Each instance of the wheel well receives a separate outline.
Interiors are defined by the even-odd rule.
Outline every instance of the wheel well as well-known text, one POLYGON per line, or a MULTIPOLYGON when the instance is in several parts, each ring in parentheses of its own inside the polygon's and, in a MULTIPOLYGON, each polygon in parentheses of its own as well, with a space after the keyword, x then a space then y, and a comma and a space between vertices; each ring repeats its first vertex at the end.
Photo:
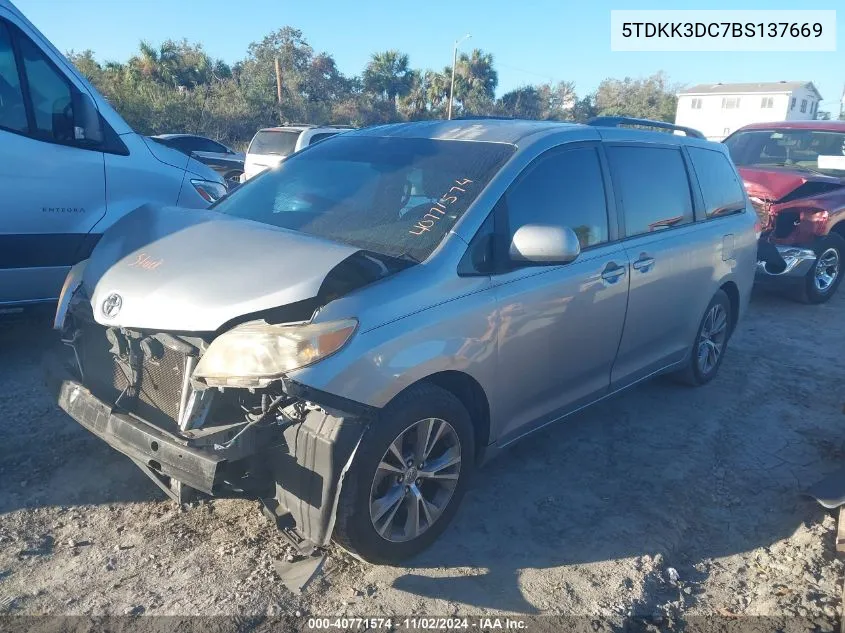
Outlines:
POLYGON ((845 220, 842 220, 835 225, 831 228, 831 232, 834 232, 845 238, 845 220))
POLYGON ((481 456, 489 443, 490 431, 490 419, 488 399, 481 385, 473 378, 467 374, 459 371, 444 371, 426 377, 424 381, 435 385, 451 393, 460 400, 470 414, 475 432, 476 456, 481 456))
POLYGON ((726 293, 730 301, 731 307, 731 326, 732 332, 738 322, 740 301, 738 288, 734 282, 728 281, 719 288, 726 293))

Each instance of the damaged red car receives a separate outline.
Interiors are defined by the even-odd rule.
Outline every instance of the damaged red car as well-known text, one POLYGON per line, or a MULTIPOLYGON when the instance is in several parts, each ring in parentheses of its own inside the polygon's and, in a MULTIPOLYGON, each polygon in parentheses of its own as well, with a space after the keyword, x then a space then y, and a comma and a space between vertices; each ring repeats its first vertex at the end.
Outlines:
POLYGON ((738 130, 724 140, 740 173, 749 196, 760 218, 761 234, 758 249, 758 281, 768 285, 783 286, 795 291, 799 298, 809 303, 823 303, 834 295, 841 281, 845 254, 845 121, 786 121, 785 122, 752 124, 738 130))

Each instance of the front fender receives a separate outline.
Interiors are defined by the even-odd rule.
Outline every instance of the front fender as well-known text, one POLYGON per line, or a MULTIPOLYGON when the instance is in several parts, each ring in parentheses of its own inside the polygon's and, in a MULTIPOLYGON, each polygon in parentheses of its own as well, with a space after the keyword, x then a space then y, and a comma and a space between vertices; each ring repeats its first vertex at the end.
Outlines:
POLYGON ((304 385, 381 409, 405 388, 438 372, 453 370, 471 375, 486 391, 492 385, 496 370, 498 318, 495 299, 489 286, 484 289, 426 309, 357 335, 343 351, 319 363, 291 373, 290 378, 304 385))

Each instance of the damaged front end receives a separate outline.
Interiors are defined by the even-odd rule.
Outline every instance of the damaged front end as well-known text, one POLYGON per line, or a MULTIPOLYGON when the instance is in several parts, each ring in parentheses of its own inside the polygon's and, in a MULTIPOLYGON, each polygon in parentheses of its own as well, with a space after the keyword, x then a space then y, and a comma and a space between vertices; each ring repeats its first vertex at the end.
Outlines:
POLYGON ((759 218, 760 234, 758 245, 758 279, 784 278, 801 279, 813 268, 817 256, 812 247, 816 240, 827 233, 831 213, 824 207, 830 195, 839 195, 842 187, 838 182, 820 182, 795 179, 785 184, 776 193, 770 188, 749 180, 749 175, 744 173, 746 186, 750 195, 750 200, 759 218))
POLYGON ((48 378, 59 406, 80 424, 134 461, 167 495, 182 503, 198 492, 216 496, 238 495, 262 500, 266 512, 300 552, 307 552, 329 541, 342 480, 354 456, 357 445, 375 412, 367 406, 308 388, 282 376, 259 387, 210 386, 195 378, 197 367, 216 337, 103 325, 94 321, 90 302, 83 292, 76 292, 60 325, 65 351, 48 364, 48 378))

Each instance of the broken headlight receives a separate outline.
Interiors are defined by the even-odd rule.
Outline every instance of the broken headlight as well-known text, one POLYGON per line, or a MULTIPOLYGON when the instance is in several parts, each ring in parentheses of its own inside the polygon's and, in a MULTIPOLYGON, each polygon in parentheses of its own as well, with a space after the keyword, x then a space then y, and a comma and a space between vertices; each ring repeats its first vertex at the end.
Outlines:
POLYGON ((201 380, 211 387, 261 387, 278 378, 287 372, 312 364, 340 350, 350 339, 358 326, 355 318, 316 324, 280 325, 269 324, 263 321, 255 321, 242 324, 221 335, 212 342, 196 367, 193 377, 201 380))

